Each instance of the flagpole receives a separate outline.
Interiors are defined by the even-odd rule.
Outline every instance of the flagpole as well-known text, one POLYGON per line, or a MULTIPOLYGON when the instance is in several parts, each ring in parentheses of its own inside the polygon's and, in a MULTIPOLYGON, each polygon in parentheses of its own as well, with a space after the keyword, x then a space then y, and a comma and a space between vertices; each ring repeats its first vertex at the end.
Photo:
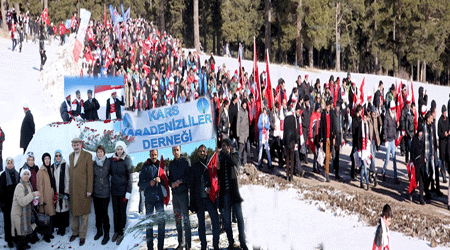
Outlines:
MULTIPOLYGON (((268 49, 266 49, 267 63, 267 70, 268 72, 266 72, 267 76, 269 76, 270 76, 269 71, 270 62, 269 56, 268 49)), ((274 106, 274 101, 273 92, 271 88, 269 94, 273 97, 271 98, 272 100, 272 110, 274 106)), ((265 77, 267 78, 269 77, 265 77)), ((267 79, 266 80, 267 83, 267 79)))

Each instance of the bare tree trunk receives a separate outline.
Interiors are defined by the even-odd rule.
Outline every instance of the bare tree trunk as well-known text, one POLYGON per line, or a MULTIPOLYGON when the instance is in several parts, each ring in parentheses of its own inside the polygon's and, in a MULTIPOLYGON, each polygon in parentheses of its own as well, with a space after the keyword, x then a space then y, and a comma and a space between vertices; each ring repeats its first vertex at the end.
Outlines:
POLYGON ((426 67, 427 63, 424 59, 423 64, 423 66, 422 71, 423 69, 422 78, 423 78, 422 81, 423 82, 425 83, 427 81, 426 76, 426 67))
POLYGON ((159 28, 161 33, 163 33, 164 30, 165 32, 165 4, 166 0, 159 0, 159 28))
POLYGON ((303 17, 302 0, 299 0, 298 6, 297 9, 297 21, 296 19, 297 24, 297 28, 296 45, 296 52, 297 58, 296 56, 297 64, 300 67, 304 66, 303 65, 303 45, 301 37, 302 23, 303 17))
POLYGON ((417 77, 416 79, 419 83, 420 81, 420 60, 417 60, 417 77))
POLYGON ((313 45, 311 44, 309 48, 309 67, 312 68, 313 68, 314 64, 313 51, 313 45))
POLYGON ((6 12, 7 4, 7 0, 1 0, 1 14, 3 18, 2 17, 2 22, 3 30, 7 31, 8 29, 8 27, 6 21, 6 12))
POLYGON ((265 48, 269 53, 270 55, 271 51, 271 0, 266 0, 264 1, 265 3, 265 48))
POLYGON ((336 7, 336 14, 335 27, 336 45, 336 66, 335 68, 339 73, 340 69, 340 42, 339 44, 340 38, 340 30, 339 26, 340 20, 339 21, 340 9, 340 2, 337 2, 336 7))
POLYGON ((199 1, 197 0, 193 0, 194 16, 193 14, 194 28, 194 45, 197 52, 200 52, 200 48, 199 33, 199 8, 199 1))

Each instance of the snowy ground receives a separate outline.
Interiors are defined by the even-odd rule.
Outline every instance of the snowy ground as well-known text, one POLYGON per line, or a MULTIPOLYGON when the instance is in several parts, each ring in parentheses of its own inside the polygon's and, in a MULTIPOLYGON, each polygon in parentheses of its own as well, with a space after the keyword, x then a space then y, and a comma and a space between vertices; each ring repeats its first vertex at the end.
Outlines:
MULTIPOLYGON (((2 81, 0 95, 0 105, 1 109, 0 124, 6 135, 3 152, 3 159, 9 156, 16 156, 16 167, 19 168, 23 163, 19 146, 20 128, 24 116, 22 105, 27 101, 34 116, 37 131, 40 131, 30 145, 30 149, 36 151, 37 164, 40 165, 40 156, 45 150, 53 154, 55 148, 61 148, 66 159, 71 150, 69 139, 80 131, 74 124, 68 125, 55 134, 54 129, 44 125, 61 120, 58 107, 63 100, 63 91, 61 79, 62 65, 58 62, 64 62, 66 67, 72 67, 71 75, 78 74, 77 65, 67 66, 67 56, 71 49, 69 45, 62 47, 58 46, 56 42, 46 46, 48 60, 43 73, 39 71, 40 61, 37 43, 24 43, 23 52, 11 51, 11 41, 7 39, 0 39, 0 57, 2 81), (61 48, 66 52, 61 53, 61 48)), ((371 247, 375 229, 358 222, 358 217, 336 217, 329 211, 321 212, 317 206, 297 199, 297 190, 279 191, 258 186, 245 186, 240 190, 244 199, 243 209, 249 246, 260 246, 264 249, 313 249, 322 243, 325 249, 366 249, 371 247)), ((273 65, 271 69, 272 81, 275 85, 279 77, 283 77, 286 81, 289 90, 300 73, 303 77, 306 72, 290 67, 273 65)), ((392 232, 392 249, 420 249, 429 248, 428 243, 407 237, 392 232)), ((71 233, 70 229, 65 237, 58 236, 49 244, 42 241, 32 247, 36 249, 78 249, 78 241, 70 245, 68 241, 71 233)), ((374 92, 373 87, 381 80, 385 81, 385 91, 396 80, 392 77, 352 74, 353 80, 359 85, 365 75, 366 81, 365 92, 374 92)), ((139 249, 145 246, 144 234, 127 235, 119 248, 111 242, 103 249, 139 249)), ((138 221, 138 204, 139 198, 137 184, 135 181, 132 197, 128 206, 128 226, 130 227, 138 221)), ((449 88, 431 85, 423 85, 432 99, 437 99, 438 108, 448 100, 449 88)), ((89 229, 86 244, 82 249, 91 249, 101 246, 99 242, 92 241, 95 231, 95 219, 93 209, 89 219, 89 229)), ((169 248, 177 246, 176 233, 173 223, 167 223, 165 246, 169 248)), ((345 77, 346 73, 317 71, 308 73, 312 81, 319 77, 322 83, 328 79, 330 75, 345 77)), ((227 68, 232 72, 237 68, 237 59, 215 57, 217 64, 227 63, 227 68)), ((196 216, 192 214, 191 219, 193 225, 193 249, 199 249, 199 243, 195 225, 196 216)), ((252 61, 244 61, 243 65, 247 71, 251 71, 252 61)), ((225 247, 226 235, 221 234, 221 247, 225 247)), ((265 69, 265 63, 259 63, 260 73, 265 69)), ((414 88, 418 99, 417 89, 422 84, 414 83, 414 88)), ((3 229, 2 215, 0 217, 0 236, 3 229)), ((165 210, 170 213, 172 209, 170 205, 165 210)), ((112 210, 110 206, 110 220, 112 224, 112 210)), ((109 125, 99 125, 99 130, 109 125)), ((6 243, 0 238, 0 246, 6 243)), ((211 242, 210 234, 207 241, 211 242)))

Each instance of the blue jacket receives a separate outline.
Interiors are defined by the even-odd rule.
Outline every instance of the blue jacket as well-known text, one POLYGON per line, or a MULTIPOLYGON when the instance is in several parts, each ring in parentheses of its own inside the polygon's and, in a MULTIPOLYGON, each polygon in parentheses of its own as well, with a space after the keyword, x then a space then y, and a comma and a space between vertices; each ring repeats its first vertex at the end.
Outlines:
POLYGON ((263 118, 264 114, 262 112, 261 115, 259 117, 258 124, 259 136, 259 140, 262 141, 263 127, 266 129, 267 133, 268 137, 269 136, 270 126, 270 120, 268 115, 267 114, 266 122, 267 123, 263 124, 263 118))
POLYGON ((164 185, 162 181, 153 186, 150 185, 150 181, 155 179, 158 175, 159 169, 159 165, 160 163, 158 159, 156 163, 152 162, 149 158, 143 165, 141 171, 139 175, 139 180, 138 184, 139 188, 144 191, 144 196, 146 201, 153 203, 159 202, 163 202, 164 197, 162 192, 161 185, 164 185))

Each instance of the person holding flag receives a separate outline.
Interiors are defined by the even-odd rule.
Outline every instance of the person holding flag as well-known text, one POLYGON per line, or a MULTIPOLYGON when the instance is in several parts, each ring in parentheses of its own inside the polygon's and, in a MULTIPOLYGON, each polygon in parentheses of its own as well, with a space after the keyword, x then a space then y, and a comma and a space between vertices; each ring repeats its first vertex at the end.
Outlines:
POLYGON ((208 162, 206 146, 202 144, 198 148, 198 154, 199 160, 193 164, 190 173, 191 192, 190 193, 190 210, 195 213, 197 213, 198 223, 198 232, 201 243, 201 249, 207 249, 205 222, 205 211, 208 211, 212 223, 213 235, 213 246, 214 250, 219 249, 220 227, 219 216, 217 210, 217 205, 216 200, 217 192, 213 192, 213 190, 217 190, 218 185, 213 185, 213 181, 217 176, 217 153, 214 154, 208 162))
POLYGON ((146 215, 156 219, 150 221, 147 225, 146 233, 147 245, 147 249, 153 249, 153 222, 156 221, 158 225, 158 250, 164 249, 165 227, 164 205, 167 199, 167 206, 169 193, 167 179, 164 180, 165 172, 164 168, 159 167, 165 164, 162 156, 160 162, 158 159, 158 149, 150 150, 150 157, 143 165, 139 176, 139 180, 138 184, 139 188, 143 190, 145 203, 146 215), (163 174, 160 178, 160 173, 163 174))
POLYGON ((219 194, 219 207, 222 211, 222 213, 225 231, 228 239, 229 245, 227 249, 234 249, 234 244, 233 231, 231 225, 232 220, 231 211, 232 210, 237 219, 239 235, 240 248, 244 250, 248 250, 246 243, 243 214, 241 204, 243 200, 240 195, 236 168, 239 163, 239 158, 238 153, 231 150, 231 139, 224 139, 222 143, 222 149, 215 148, 218 155, 218 162, 217 166, 218 182, 220 187, 219 194))

